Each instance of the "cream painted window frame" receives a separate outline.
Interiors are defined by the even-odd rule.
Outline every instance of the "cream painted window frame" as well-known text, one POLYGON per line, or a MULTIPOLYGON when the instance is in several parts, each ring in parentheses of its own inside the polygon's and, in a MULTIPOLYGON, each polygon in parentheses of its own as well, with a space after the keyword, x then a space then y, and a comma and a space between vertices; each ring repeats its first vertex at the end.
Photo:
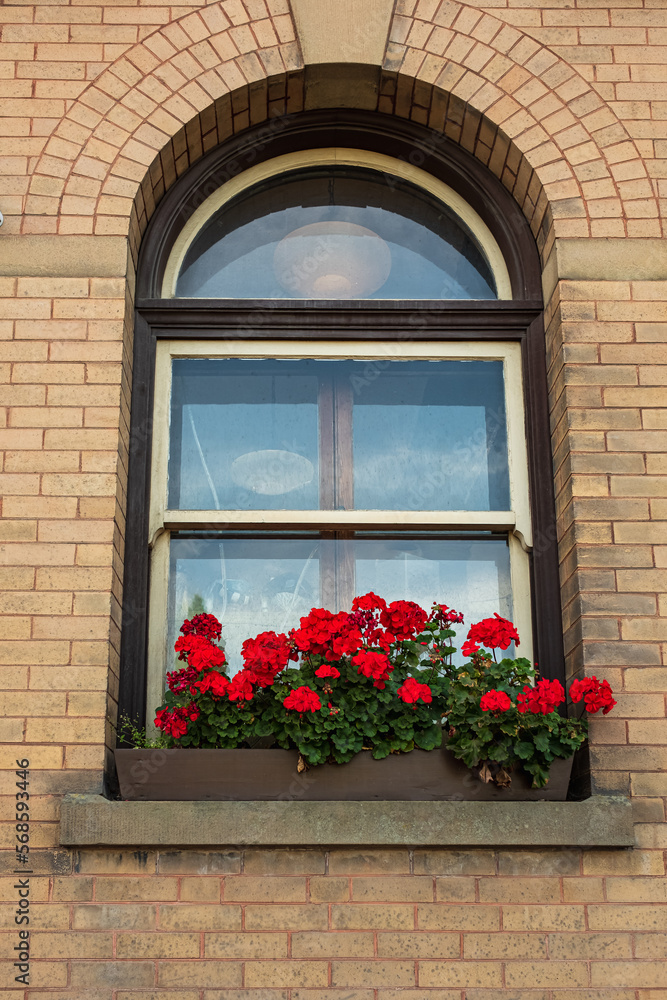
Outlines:
POLYGON ((215 213, 239 194, 260 183, 290 172, 320 166, 350 166, 366 168, 407 181, 424 190, 446 205, 472 234, 486 257, 495 280, 498 300, 512 300, 511 280, 505 259, 492 232, 478 214, 458 192, 426 171, 403 160, 368 150, 338 147, 329 147, 288 153, 265 161, 247 169, 218 188, 197 208, 182 228, 169 255, 162 283, 162 298, 175 298, 177 281, 187 252, 198 234, 215 213))
POLYGON ((308 522, 315 529, 377 527, 400 522, 408 528, 465 528, 492 529, 508 532, 514 621, 521 636, 521 654, 532 659, 532 627, 529 552, 532 545, 522 369, 520 343, 507 341, 479 342, 440 342, 284 341, 227 341, 159 340, 156 347, 149 530, 150 566, 147 727, 153 728, 152 710, 163 701, 165 671, 167 666, 166 632, 170 531, 221 524, 252 528, 268 528, 308 522), (237 359, 392 360, 495 360, 503 362, 511 507, 510 511, 350 511, 172 510, 167 504, 172 361, 185 358, 237 359))

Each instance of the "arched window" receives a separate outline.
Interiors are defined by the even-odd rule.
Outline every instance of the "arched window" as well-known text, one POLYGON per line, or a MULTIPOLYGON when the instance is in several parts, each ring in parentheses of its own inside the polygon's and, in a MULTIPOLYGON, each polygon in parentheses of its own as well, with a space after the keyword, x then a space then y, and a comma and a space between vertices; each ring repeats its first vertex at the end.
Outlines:
POLYGON ((502 186, 457 148, 424 149, 423 132, 373 115, 330 121, 299 116, 270 143, 247 137, 212 154, 175 185, 163 201, 144 241, 139 268, 123 650, 122 708, 135 714, 160 703, 166 670, 174 668, 173 644, 183 618, 205 610, 220 617, 230 666, 240 665, 241 641, 264 630, 288 631, 314 605, 347 610, 354 595, 373 590, 389 600, 444 601, 474 621, 498 611, 518 624, 524 656, 537 650, 545 674, 561 671, 545 383, 536 247, 526 224, 502 186), (539 560, 532 555, 534 533, 539 539, 539 560))

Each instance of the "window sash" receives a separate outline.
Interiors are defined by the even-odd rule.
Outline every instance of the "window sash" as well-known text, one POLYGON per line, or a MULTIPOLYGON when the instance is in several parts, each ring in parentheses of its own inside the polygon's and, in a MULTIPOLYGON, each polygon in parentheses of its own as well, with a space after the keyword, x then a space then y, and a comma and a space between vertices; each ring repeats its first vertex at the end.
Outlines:
MULTIPOLYGON (((374 343, 371 347, 365 342, 297 342, 273 341, 269 344, 253 341, 218 342, 186 341, 161 341, 157 344, 154 407, 149 542, 169 522, 170 526, 190 526, 220 522, 240 524, 294 525, 303 524, 326 527, 381 524, 465 526, 497 528, 505 527, 520 533, 527 548, 532 544, 528 487, 526 436, 523 409, 523 389, 520 345, 512 342, 477 343, 427 342, 374 343), (238 358, 345 359, 375 361, 390 360, 497 360, 503 362, 510 488, 510 511, 326 511, 321 509, 309 511, 237 511, 175 511, 167 506, 172 360, 177 358, 238 358), (350 515, 347 523, 340 515, 350 515)), ((336 497, 333 505, 340 506, 345 497, 336 497)))
POLYGON ((148 644, 147 726, 152 726, 154 708, 162 702, 167 656, 165 626, 168 605, 170 532, 201 528, 241 531, 304 529, 319 531, 453 529, 506 531, 509 543, 514 620, 522 639, 519 653, 532 659, 532 626, 529 551, 532 543, 520 344, 515 342, 365 342, 233 341, 159 340, 156 349, 151 492, 148 542, 151 549, 148 644), (172 360, 176 358, 263 358, 383 360, 456 360, 487 359, 503 361, 511 508, 507 511, 239 510, 172 510, 167 505, 172 360))

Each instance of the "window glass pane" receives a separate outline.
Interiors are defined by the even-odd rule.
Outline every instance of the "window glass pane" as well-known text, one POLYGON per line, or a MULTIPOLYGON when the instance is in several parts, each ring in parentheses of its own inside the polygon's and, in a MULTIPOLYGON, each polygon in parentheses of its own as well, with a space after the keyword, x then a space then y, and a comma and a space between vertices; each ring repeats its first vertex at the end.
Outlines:
POLYGON ((168 506, 175 509, 316 509, 319 505, 318 440, 318 379, 312 362, 289 363, 268 361, 204 360, 185 359, 173 361, 168 506))
POLYGON ((499 361, 305 361, 185 359, 173 361, 168 503, 171 509, 262 509, 507 510, 510 504, 503 364, 499 361))
POLYGON ((354 507, 358 509, 433 510, 495 510, 510 509, 503 374, 501 361, 444 361, 435 363, 378 364, 370 362, 365 375, 361 365, 350 375, 354 389, 353 434, 354 446, 354 507))
POLYGON ((181 533, 172 536, 170 551, 167 670, 174 669, 176 662, 173 646, 184 618, 203 612, 214 614, 222 623, 225 648, 233 673, 241 667, 241 642, 266 630, 286 632, 314 607, 323 606, 332 611, 349 610, 353 596, 372 590, 388 600, 414 600, 427 610, 435 599, 465 613, 467 625, 459 628, 459 638, 464 636, 470 623, 497 612, 510 619, 512 615, 508 540, 501 536, 450 537, 443 535, 360 535, 347 539, 313 536, 240 536, 181 533))
POLYGON ((287 173, 250 188, 222 207, 201 230, 186 253, 175 290, 178 297, 237 298, 496 299, 494 278, 483 252, 463 222, 436 198, 415 185, 370 169, 341 166, 327 166, 287 173))

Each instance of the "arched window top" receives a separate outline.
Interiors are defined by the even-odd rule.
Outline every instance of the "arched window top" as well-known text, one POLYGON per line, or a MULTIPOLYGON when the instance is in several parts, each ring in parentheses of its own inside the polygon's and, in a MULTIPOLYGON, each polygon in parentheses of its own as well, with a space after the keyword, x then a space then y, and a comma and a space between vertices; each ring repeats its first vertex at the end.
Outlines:
POLYGON ((220 187, 196 209, 175 241, 167 264, 163 284, 163 297, 222 299, 282 299, 487 300, 512 298, 509 274, 499 246, 483 220, 460 195, 434 176, 402 160, 369 151, 334 148, 302 151, 280 156, 248 169, 220 187))

